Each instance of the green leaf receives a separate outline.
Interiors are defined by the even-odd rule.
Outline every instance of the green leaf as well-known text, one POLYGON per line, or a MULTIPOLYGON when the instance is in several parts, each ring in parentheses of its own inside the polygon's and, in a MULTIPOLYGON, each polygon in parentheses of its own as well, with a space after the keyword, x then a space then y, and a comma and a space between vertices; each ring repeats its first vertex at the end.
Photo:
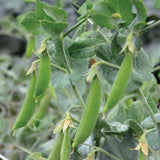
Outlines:
POLYGON ((136 32, 138 31, 147 25, 147 23, 145 22, 138 22, 140 23, 136 23, 134 26, 135 33, 136 32))
POLYGON ((148 94, 146 98, 148 103, 151 108, 153 112, 153 113, 157 113, 158 112, 157 105, 154 101, 150 94, 148 94))
POLYGON ((34 12, 29 12, 26 14, 25 15, 22 21, 21 22, 22 25, 28 32, 34 34, 32 35, 36 35, 42 33, 42 31, 40 29, 40 23, 37 18, 34 12))
POLYGON ((41 153, 37 152, 36 152, 34 153, 33 153, 26 158, 25 160, 47 160, 41 156, 41 153))
POLYGON ((88 60, 86 59, 79 59, 71 58, 72 71, 73 71, 70 76, 72 80, 73 83, 75 84, 79 82, 80 80, 84 79, 88 71, 88 60))
POLYGON ((93 5, 93 0, 86 0, 86 9, 88 10, 92 9, 93 5))
MULTIPOLYGON (((135 148, 137 144, 136 143, 134 138, 130 133, 126 133, 126 134, 122 136, 121 140, 118 140, 117 138, 109 136, 105 136, 104 144, 103 145, 103 149, 104 149, 115 156, 121 160, 137 160, 138 158, 139 151, 135 151, 131 150, 131 148, 135 148)), ((101 153, 100 153, 100 160, 104 159, 107 160, 114 160, 105 154, 101 153)))
POLYGON ((40 28, 40 23, 36 20, 38 19, 30 18, 25 18, 21 23, 24 28, 30 33, 34 34, 35 35, 42 33, 41 32, 39 26, 40 28))
POLYGON ((135 17, 134 23, 136 24, 140 22, 145 22, 147 17, 147 13, 145 8, 143 0, 133 0, 133 2, 136 8, 137 12, 136 15, 137 13, 136 19, 135 17))
POLYGON ((115 122, 117 121, 110 123, 108 123, 110 126, 113 132, 114 131, 122 133, 120 132, 126 132, 128 129, 128 125, 120 123, 121 122, 115 122))
POLYGON ((70 83, 69 75, 65 73, 62 71, 58 70, 54 68, 52 71, 53 74, 51 76, 51 82, 54 87, 60 89, 62 89, 69 85, 70 83))
POLYGON ((97 24, 103 26, 101 27, 106 27, 110 29, 114 29, 119 23, 123 23, 125 22, 128 26, 131 23, 134 18, 134 15, 132 13, 132 2, 131 0, 125 1, 127 0, 111 0, 113 1, 108 0, 106 1, 101 1, 98 3, 97 3, 94 5, 92 13, 93 19, 97 24))
POLYGON ((61 9, 58 8, 53 6, 47 5, 43 7, 43 9, 47 15, 54 19, 55 21, 60 22, 65 22, 67 18, 67 14, 66 14, 65 10, 61 9))
MULTIPOLYGON (((155 125, 150 117, 145 118, 141 123, 141 126, 145 129, 150 129, 155 127, 155 125)), ((160 113, 156 113, 158 114, 154 114, 155 117, 158 122, 160 122, 160 113)))
POLYGON ((115 22, 118 22, 111 17, 106 15, 102 15, 95 12, 92 12, 92 17, 96 24, 101 25, 99 26, 105 27, 111 29, 112 29, 116 28, 116 24, 117 25, 119 24, 115 22))
POLYGON ((47 16, 48 15, 44 12, 43 7, 47 5, 45 4, 40 2, 40 0, 36 0, 35 7, 35 13, 39 21, 40 20, 44 20, 42 19, 47 20, 52 22, 53 20, 51 17, 47 16))
POLYGON ((156 151, 160 149, 160 133, 156 130, 152 131, 151 131, 147 133, 145 137, 146 137, 146 140, 149 147, 154 151, 156 151))
POLYGON ((111 122, 115 122, 115 121, 123 123, 124 122, 128 119, 126 108, 126 106, 123 102, 122 104, 120 104, 115 107, 111 110, 107 116, 107 121, 111 123, 111 122))
POLYGON ((130 92, 135 90, 141 86, 143 82, 147 81, 151 79, 153 75, 151 74, 153 67, 152 68, 152 63, 145 51, 142 49, 138 52, 138 56, 134 60, 134 70, 131 76, 131 79, 129 84, 127 88, 127 91, 130 92))
POLYGON ((49 34, 49 36, 53 37, 53 39, 55 35, 56 36, 60 35, 60 33, 68 27, 68 24, 64 22, 65 23, 61 22, 52 22, 44 20, 42 20, 41 23, 41 25, 44 31, 49 34))
POLYGON ((142 101, 137 101, 132 104, 131 105, 129 109, 128 115, 129 117, 129 119, 131 119, 135 121, 140 124, 143 119, 144 119, 145 113, 143 106, 141 102, 142 101))
POLYGON ((106 43, 102 43, 104 44, 98 44, 95 48, 96 55, 104 60, 111 62, 112 62, 112 57, 111 48, 110 44, 106 43))
POLYGON ((90 37, 90 39, 78 41, 72 44, 68 49, 70 55, 75 58, 87 58, 92 56, 95 55, 94 47, 99 43, 103 42, 102 41, 98 39, 91 39, 90 37))
POLYGON ((78 10, 78 14, 82 15, 86 15, 87 12, 86 7, 87 9, 86 4, 87 3, 83 3, 83 4, 78 10))
POLYGON ((129 124, 129 128, 130 128, 132 132, 135 136, 140 138, 141 137, 143 133, 143 129, 142 128, 136 121, 130 119, 125 122, 129 124))

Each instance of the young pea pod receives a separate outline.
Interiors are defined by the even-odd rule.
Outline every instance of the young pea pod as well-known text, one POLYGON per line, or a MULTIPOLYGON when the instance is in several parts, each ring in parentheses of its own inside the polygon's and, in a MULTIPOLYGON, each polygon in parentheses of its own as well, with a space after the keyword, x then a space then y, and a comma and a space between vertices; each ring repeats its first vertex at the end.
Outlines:
POLYGON ((30 83, 25 99, 22 107, 14 125, 12 128, 12 130, 14 130, 18 128, 24 127, 28 122, 31 118, 35 110, 36 105, 35 100, 33 97, 35 89, 36 81, 36 76, 34 72, 33 71, 32 76, 30 82, 30 83))
POLYGON ((64 133, 64 135, 61 149, 60 156, 60 160, 69 160, 70 150, 70 139, 69 132, 69 128, 67 128, 64 133))
POLYGON ((103 110, 104 114, 105 115, 108 110, 113 108, 119 101, 123 95, 126 89, 129 82, 132 71, 133 65, 133 58, 132 53, 128 52, 126 52, 124 59, 122 63, 119 71, 114 82, 109 95, 107 99, 107 101, 103 110))
POLYGON ((63 135, 62 131, 60 131, 55 143, 54 147, 50 154, 49 155, 47 160, 60 160, 60 156, 61 148, 63 140, 63 135))
POLYGON ((26 58, 30 58, 33 54, 33 50, 35 49, 35 37, 33 36, 31 36, 28 42, 25 55, 26 58))
POLYGON ((48 87, 50 79, 51 73, 51 68, 50 59, 46 51, 46 49, 42 54, 40 58, 40 63, 39 65, 37 78, 36 87, 34 96, 36 97, 42 94, 48 87))
POLYGON ((44 97, 40 100, 40 104, 37 112, 34 116, 32 120, 30 121, 28 125, 32 127, 34 126, 38 126, 40 122, 41 119, 43 119, 47 112, 48 106, 49 106, 49 102, 51 98, 51 94, 47 92, 46 91, 44 97))
POLYGON ((84 142, 89 136, 93 130, 95 126, 98 116, 100 106, 101 102, 101 84, 97 76, 95 76, 92 81, 89 92, 89 96, 88 97, 86 106, 83 114, 82 117, 80 124, 75 136, 72 146, 73 148, 78 145, 84 142))

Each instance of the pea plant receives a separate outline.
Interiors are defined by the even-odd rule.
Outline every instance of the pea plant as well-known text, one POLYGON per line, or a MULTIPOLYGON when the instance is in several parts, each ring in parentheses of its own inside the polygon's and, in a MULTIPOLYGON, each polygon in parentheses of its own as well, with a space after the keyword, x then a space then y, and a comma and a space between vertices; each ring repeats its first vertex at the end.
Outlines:
MULTIPOLYGON (((43 3, 39 0, 29 0, 36 5, 33 11, 28 12, 18 18, 24 29, 28 32, 29 37, 25 57, 30 60, 32 59, 32 64, 28 69, 27 74, 30 78, 30 83, 21 109, 12 128, 13 134, 18 137, 18 142, 29 141, 32 148, 27 152, 28 142, 23 143, 23 150, 28 153, 26 160, 34 159, 35 160, 95 160, 159 160, 160 156, 160 129, 159 97, 160 89, 156 79, 153 73, 159 69, 159 67, 154 68, 154 63, 152 57, 149 57, 144 49, 140 36, 155 26, 160 24, 160 20, 150 23, 146 22, 147 14, 146 9, 142 0, 86 0, 80 7, 74 2, 70 2, 79 16, 75 25, 69 27, 67 20, 67 14, 63 7, 63 1, 58 1, 54 6, 43 3), (42 130, 48 130, 47 134, 43 134, 42 138, 37 142, 36 139, 42 130), (36 150, 38 144, 42 147, 36 150), (53 142, 51 146, 50 140, 53 142)), ((159 8, 159 2, 155 1, 156 8, 159 8)))

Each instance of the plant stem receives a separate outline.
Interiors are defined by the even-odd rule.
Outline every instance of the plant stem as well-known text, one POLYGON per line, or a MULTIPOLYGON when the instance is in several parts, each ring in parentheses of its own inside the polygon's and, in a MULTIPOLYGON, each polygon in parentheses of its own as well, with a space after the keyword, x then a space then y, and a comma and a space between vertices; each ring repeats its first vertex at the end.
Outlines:
POLYGON ((107 43, 110 43, 109 39, 99 30, 101 29, 97 29, 97 32, 105 39, 107 43))
POLYGON ((72 84, 72 87, 77 97, 78 98, 82 108, 84 109, 85 108, 85 104, 82 98, 76 85, 72 84))
MULTIPOLYGON (((67 69, 70 75, 72 72, 72 70, 70 66, 70 63, 65 52, 65 50, 63 46, 63 37, 61 37, 60 43, 61 47, 61 51, 66 65, 67 69)), ((80 103, 82 108, 84 109, 85 108, 85 104, 82 98, 76 85, 72 83, 71 79, 70 79, 73 90, 76 96, 80 103)))
POLYGON ((93 65, 96 66, 100 64, 104 64, 117 69, 120 69, 120 66, 116 65, 106 61, 102 60, 98 62, 93 65))
POLYGON ((151 118, 153 122, 155 125, 156 126, 157 125, 157 121, 148 103, 144 95, 142 90, 139 88, 138 91, 138 93, 143 104, 143 106, 144 106, 146 111, 151 118))
POLYGON ((160 25, 160 20, 156 21, 155 23, 153 23, 150 25, 144 28, 138 32, 138 35, 140 35, 148 31, 152 28, 158 25, 160 25))
POLYGON ((120 101, 122 102, 126 101, 128 99, 137 97, 137 94, 131 94, 126 96, 120 101))
POLYGON ((101 152, 105 154, 114 160, 120 160, 120 159, 110 153, 103 149, 99 147, 96 147, 96 146, 83 143, 85 145, 95 148, 101 152))
POLYGON ((68 73, 68 71, 64 68, 59 66, 52 63, 51 62, 51 66, 55 67, 56 68, 65 72, 68 73))
POLYGON ((160 66, 158 66, 152 69, 154 70, 151 72, 154 72, 158 70, 160 70, 160 66))
POLYGON ((69 62, 66 54, 63 46, 63 37, 61 37, 60 44, 61 49, 63 57, 64 60, 67 68, 70 74, 71 72, 72 74, 72 68, 71 70, 70 63, 69 62))
POLYGON ((83 19, 76 24, 72 27, 66 32, 61 36, 64 38, 75 29, 79 26, 86 21, 87 21, 88 18, 84 18, 86 19, 83 19))

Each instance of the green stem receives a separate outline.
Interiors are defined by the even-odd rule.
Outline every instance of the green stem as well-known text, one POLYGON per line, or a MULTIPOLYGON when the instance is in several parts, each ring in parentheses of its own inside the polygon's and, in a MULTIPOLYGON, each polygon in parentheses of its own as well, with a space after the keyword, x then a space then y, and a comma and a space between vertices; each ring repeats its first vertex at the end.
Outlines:
POLYGON ((79 26, 86 21, 87 21, 87 18, 86 18, 84 19, 83 19, 76 24, 72 27, 66 32, 62 35, 63 39, 65 37, 75 29, 79 26))
POLYGON ((137 94, 131 94, 126 96, 120 101, 122 102, 126 101, 128 99, 137 97, 137 94))
POLYGON ((72 74, 72 68, 71 70, 70 64, 68 60, 67 56, 65 52, 65 50, 63 46, 63 37, 61 37, 60 44, 61 50, 63 57, 64 60, 67 68, 70 74, 71 72, 72 74))
MULTIPOLYGON (((61 37, 60 46, 61 44, 61 51, 66 65, 67 69, 70 75, 72 72, 72 68, 71 70, 70 64, 68 60, 67 56, 65 52, 65 50, 63 46, 63 37, 61 37)), ((80 103, 82 108, 84 109, 85 108, 85 104, 81 96, 77 87, 75 86, 77 85, 72 84, 72 83, 71 79, 70 79, 73 90, 80 103)))
POLYGON ((80 103, 82 108, 84 109, 85 108, 85 104, 83 100, 81 95, 80 94, 78 89, 77 86, 72 84, 72 87, 80 103))
POLYGON ((157 121, 148 103, 144 95, 142 90, 139 88, 138 91, 138 93, 142 102, 145 109, 148 114, 151 118, 153 122, 155 125, 156 126, 157 125, 157 121))
POLYGON ((106 61, 102 60, 100 61, 95 63, 93 66, 96 66, 100 64, 104 64, 117 69, 120 69, 120 66, 116 65, 106 61))
POLYGON ((105 39, 107 43, 110 43, 110 40, 98 29, 97 28, 97 32, 105 39))
POLYGON ((59 66, 52 63, 51 62, 51 66, 55 67, 56 68, 65 72, 68 73, 68 71, 64 68, 59 66))
POLYGON ((85 145, 89 146, 93 148, 95 148, 101 152, 105 154, 109 157, 113 159, 114 160, 120 160, 120 159, 110 153, 103 149, 99 147, 96 147, 96 146, 83 143, 85 145))
POLYGON ((140 35, 148 31, 152 28, 158 25, 160 25, 160 20, 156 21, 155 23, 153 23, 150 25, 144 28, 138 32, 138 35, 140 35))
POLYGON ((158 66, 154 68, 152 72, 156 72, 154 71, 160 70, 160 66, 158 66))

